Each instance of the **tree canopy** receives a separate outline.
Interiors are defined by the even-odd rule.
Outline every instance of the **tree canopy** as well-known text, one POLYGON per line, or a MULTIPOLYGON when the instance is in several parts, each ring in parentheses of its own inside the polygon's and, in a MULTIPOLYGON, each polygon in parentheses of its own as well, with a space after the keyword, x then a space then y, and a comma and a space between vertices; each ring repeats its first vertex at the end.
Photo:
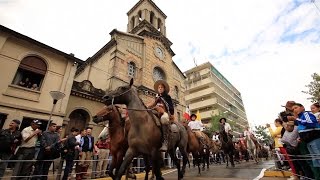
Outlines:
POLYGON ((314 73, 310 76, 312 76, 313 81, 312 81, 307 85, 306 86, 308 89, 308 91, 302 91, 302 92, 310 95, 311 97, 307 98, 311 100, 311 102, 316 103, 314 102, 319 102, 320 100, 320 75, 316 74, 318 73, 314 73))

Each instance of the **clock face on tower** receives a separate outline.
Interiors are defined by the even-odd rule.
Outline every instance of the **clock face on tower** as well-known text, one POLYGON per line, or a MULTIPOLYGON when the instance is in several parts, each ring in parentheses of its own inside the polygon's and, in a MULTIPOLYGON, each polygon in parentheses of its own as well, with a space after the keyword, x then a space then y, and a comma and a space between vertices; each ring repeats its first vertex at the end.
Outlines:
POLYGON ((156 47, 155 48, 155 54, 158 58, 162 60, 164 58, 164 54, 162 49, 158 46, 156 47))

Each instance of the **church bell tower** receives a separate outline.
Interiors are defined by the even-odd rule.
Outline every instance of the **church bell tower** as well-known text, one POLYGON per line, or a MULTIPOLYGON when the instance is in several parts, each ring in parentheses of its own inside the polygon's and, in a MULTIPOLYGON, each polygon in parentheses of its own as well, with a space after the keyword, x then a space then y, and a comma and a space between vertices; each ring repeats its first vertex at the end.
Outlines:
POLYGON ((160 10, 152 0, 141 0, 132 8, 131 8, 127 14, 128 18, 127 31, 129 33, 135 34, 139 34, 141 31, 145 30, 156 33, 160 33, 164 36, 166 36, 166 31, 165 20, 167 16, 160 10))

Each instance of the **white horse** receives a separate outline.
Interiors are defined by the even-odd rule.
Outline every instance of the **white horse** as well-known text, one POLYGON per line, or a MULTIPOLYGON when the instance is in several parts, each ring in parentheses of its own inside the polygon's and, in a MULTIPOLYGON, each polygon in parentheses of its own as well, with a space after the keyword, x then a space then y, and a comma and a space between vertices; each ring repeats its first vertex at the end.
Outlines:
POLYGON ((254 143, 254 139, 256 141, 253 136, 254 135, 247 135, 245 138, 247 146, 247 148, 251 156, 252 156, 256 163, 260 162, 259 161, 258 152, 258 148, 260 147, 257 147, 255 141, 254 143))

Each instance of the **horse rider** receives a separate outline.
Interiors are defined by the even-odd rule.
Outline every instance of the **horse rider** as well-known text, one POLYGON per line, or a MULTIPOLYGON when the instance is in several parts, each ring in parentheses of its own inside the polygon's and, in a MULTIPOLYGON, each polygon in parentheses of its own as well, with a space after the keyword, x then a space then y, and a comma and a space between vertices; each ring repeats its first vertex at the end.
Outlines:
POLYGON ((160 117, 160 121, 162 125, 163 141, 162 146, 159 150, 164 152, 167 151, 169 130, 170 119, 173 122, 174 108, 171 96, 168 94, 170 90, 170 88, 168 84, 165 80, 157 80, 154 85, 154 89, 157 93, 154 103, 152 105, 148 106, 148 108, 152 108, 158 111, 160 117))
POLYGON ((231 135, 232 129, 229 123, 225 122, 227 121, 226 118, 223 117, 222 119, 221 117, 219 121, 221 126, 224 130, 229 137, 230 135, 231 140, 233 137, 232 133, 231 135))
POLYGON ((198 139, 199 139, 200 143, 204 146, 206 146, 205 140, 203 134, 202 136, 201 128, 204 127, 204 126, 201 121, 202 120, 196 121, 197 116, 194 114, 193 113, 190 117, 191 121, 188 124, 188 125, 190 128, 195 134, 198 139))

